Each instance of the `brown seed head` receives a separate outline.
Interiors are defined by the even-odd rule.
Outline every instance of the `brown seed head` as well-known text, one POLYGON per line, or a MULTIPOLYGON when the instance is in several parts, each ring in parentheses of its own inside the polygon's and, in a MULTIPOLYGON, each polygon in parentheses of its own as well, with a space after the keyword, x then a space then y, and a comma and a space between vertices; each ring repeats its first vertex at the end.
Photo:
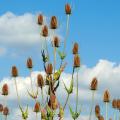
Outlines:
POLYGON ((43 77, 40 73, 39 75, 38 73, 37 80, 38 87, 42 88, 44 86, 44 82, 43 77))
POLYGON ((53 67, 51 63, 50 62, 47 66, 46 71, 47 74, 52 74, 53 68, 53 67))
POLYGON ((78 54, 78 51, 79 47, 78 43, 74 43, 73 50, 72 49, 73 53, 74 54, 78 54))
POLYGON ((12 72, 11 73, 13 77, 17 77, 18 75, 18 71, 16 66, 13 66, 12 68, 12 72))
POLYGON ((52 16, 51 18, 50 27, 51 29, 55 29, 59 26, 58 25, 56 16, 52 16))
POLYGON ((95 107, 95 113, 96 117, 100 116, 100 107, 101 106, 97 105, 95 107))
POLYGON ((42 29, 42 35, 43 37, 47 37, 48 35, 48 28, 45 24, 42 29))
POLYGON ((108 90, 107 89, 104 93, 103 100, 105 102, 110 102, 110 94, 108 90))
POLYGON ((93 79, 91 83, 91 90, 96 90, 97 89, 98 81, 96 77, 94 78, 93 79))
POLYGON ((75 55, 74 58, 74 66, 75 68, 80 67, 80 59, 79 55, 75 55))
POLYGON ((115 110, 117 107, 117 100, 115 99, 114 98, 112 102, 112 106, 115 110))
POLYGON ((98 118, 98 120, 104 120, 104 117, 100 115, 98 118))
POLYGON ((29 58, 27 60, 27 68, 31 69, 32 67, 33 69, 33 65, 32 60, 33 59, 29 58))
POLYGON ((117 109, 120 110, 120 99, 118 99, 117 102, 117 109))
POLYGON ((38 16, 38 23, 39 25, 43 25, 43 15, 41 14, 39 15, 38 16))
POLYGON ((2 95, 7 96, 9 91, 8 90, 8 85, 6 84, 4 84, 2 88, 2 95))
POLYGON ((59 47, 59 39, 56 35, 53 40, 53 46, 55 47, 59 47))
POLYGON ((4 105, 0 104, 0 112, 3 112, 3 106, 4 105))
POLYGON ((71 8, 70 4, 66 4, 65 7, 65 11, 67 15, 70 15, 71 13, 71 8))
POLYGON ((3 115, 7 116, 8 114, 9 116, 9 111, 8 107, 4 107, 3 111, 3 115))
POLYGON ((34 112, 36 112, 36 113, 40 112, 40 103, 38 102, 36 102, 34 108, 34 112))

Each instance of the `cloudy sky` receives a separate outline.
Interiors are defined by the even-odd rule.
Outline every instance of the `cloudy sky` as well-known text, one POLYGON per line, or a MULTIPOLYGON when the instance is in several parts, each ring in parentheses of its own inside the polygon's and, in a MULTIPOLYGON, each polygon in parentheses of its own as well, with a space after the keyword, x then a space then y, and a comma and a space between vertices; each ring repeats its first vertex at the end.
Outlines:
MULTIPOLYGON (((68 64, 62 77, 62 79, 68 84, 71 77, 72 63, 72 56, 71 52, 72 46, 74 42, 78 42, 80 46, 80 50, 81 62, 82 66, 79 72, 79 99, 80 103, 84 103, 83 106, 85 108, 82 112, 81 119, 86 120, 87 116, 89 113, 89 107, 91 100, 91 93, 89 90, 89 85, 92 78, 96 76, 99 80, 99 84, 98 91, 96 95, 96 103, 100 103, 102 107, 102 111, 104 116, 104 104, 100 101, 102 101, 102 95, 105 89, 109 89, 111 93, 112 98, 120 98, 119 90, 120 78, 120 59, 119 55, 120 35, 120 14, 119 16, 120 8, 119 9, 120 3, 118 0, 103 0, 99 1, 95 0, 73 0, 62 0, 58 1, 54 0, 51 1, 47 0, 22 0, 19 2, 16 0, 9 0, 11 1, 4 0, 0 0, 0 77, 1 81, 0 86, 7 82, 10 87, 10 94, 8 97, 9 102, 8 103, 9 107, 14 106, 14 109, 11 110, 10 119, 14 120, 14 116, 21 120, 19 112, 17 108, 16 100, 16 96, 15 91, 11 91, 14 89, 14 82, 10 75, 12 65, 16 65, 18 67, 20 76, 18 79, 19 84, 19 89, 20 93, 23 93, 23 91, 26 91, 26 86, 30 86, 28 74, 30 74, 26 68, 26 60, 28 57, 32 57, 34 65, 33 80, 36 80, 36 76, 38 73, 43 71, 43 69, 40 50, 43 43, 43 38, 40 37, 40 28, 37 24, 37 15, 41 12, 44 16, 45 20, 45 24, 49 24, 50 17, 53 15, 57 16, 59 23, 59 27, 56 34, 60 35, 61 45, 62 47, 64 38, 65 35, 66 17, 64 9, 64 6, 66 2, 70 3, 72 7, 72 14, 70 17, 70 27, 68 40, 67 47, 67 56, 66 60, 68 64)), ((20 94, 24 106, 28 98, 27 97, 29 96, 23 97, 27 94, 24 92, 25 94, 20 94)), ((110 105, 110 109, 109 116, 111 117, 113 116, 111 107, 110 105)), ((72 102, 74 101, 75 93, 73 93, 73 97, 69 100, 72 102)), ((57 92, 60 100, 62 96, 61 92, 57 92)), ((64 88, 61 82, 61 88, 65 95, 64 88)), ((30 101, 30 109, 32 112, 32 101, 30 101)), ((2 104, 4 98, 1 95, 0 98, 2 104)), ((69 116, 65 116, 66 120, 71 118, 69 116)), ((50 41, 48 38, 48 45, 50 45, 50 41)), ((52 50, 49 46, 50 54, 52 50)), ((31 115, 29 120, 33 119, 31 115)), ((70 112, 67 109, 66 113, 70 112)))

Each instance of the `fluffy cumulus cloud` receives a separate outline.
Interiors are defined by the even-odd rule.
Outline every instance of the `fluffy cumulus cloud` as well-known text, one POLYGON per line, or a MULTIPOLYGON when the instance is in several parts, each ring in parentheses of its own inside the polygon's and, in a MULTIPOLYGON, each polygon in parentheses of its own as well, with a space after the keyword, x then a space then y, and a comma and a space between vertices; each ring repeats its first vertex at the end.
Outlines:
MULTIPOLYGON (((98 90, 96 93, 96 103, 100 103, 102 100, 102 98, 104 90, 108 89, 110 91, 112 99, 113 97, 115 98, 119 98, 120 96, 119 92, 118 94, 119 89, 120 79, 120 65, 109 61, 107 60, 100 60, 94 67, 90 68, 84 65, 80 68, 79 75, 79 99, 80 103, 84 103, 83 105, 83 109, 84 108, 81 114, 81 119, 84 120, 88 118, 87 115, 83 112, 89 113, 89 106, 91 102, 91 92, 89 89, 90 83, 93 77, 97 77, 98 81, 98 90), (86 102, 86 105, 84 105, 85 104, 86 102)), ((30 78, 28 77, 22 78, 24 77, 18 77, 17 79, 18 89, 22 103, 23 103, 24 106, 29 99, 30 103, 30 111, 32 111, 32 101, 28 95, 27 94, 27 89, 30 90, 30 78)), ((17 110, 14 111, 14 109, 12 110, 12 114, 14 114, 16 115, 18 119, 20 119, 20 115, 18 115, 18 113, 20 114, 18 109, 17 108, 17 104, 16 99, 17 99, 16 94, 14 82, 14 79, 10 78, 5 78, 1 81, 0 85, 0 89, 4 83, 8 83, 10 91, 10 93, 7 99, 9 102, 10 100, 9 104, 11 106, 10 104, 14 104, 14 108, 17 110), (17 111, 18 111, 17 113, 15 112, 17 111), (15 104, 16 102, 16 106, 15 104)), ((57 92, 58 99, 59 101, 62 99, 61 103, 64 104, 66 97, 66 93, 64 89, 62 82, 62 79, 68 87, 71 79, 71 74, 67 73, 63 73, 61 77, 61 82, 60 87, 57 92), (64 98, 63 100, 63 96, 64 94, 64 98)), ((74 107, 75 92, 74 92, 70 98, 69 104, 70 103, 72 103, 73 107, 74 107)), ((36 71, 32 73, 32 80, 35 81, 37 76, 39 72, 36 71)), ((70 120, 70 116, 64 116, 67 118, 64 120, 70 120)), ((0 97, 1 101, 5 98, 4 97, 0 97)), ((76 73, 74 77, 76 81, 76 73)), ((68 113, 69 112, 67 108, 66 113, 68 113)), ((40 72, 44 75, 45 75, 44 72, 40 72)), ((36 82, 35 83, 34 81, 34 86, 36 86, 36 82)), ((32 115, 29 119, 30 120, 32 119, 32 115)), ((76 87, 73 88, 76 89, 76 87)), ((12 116, 11 114, 10 116, 12 116)), ((12 118, 10 119, 12 120, 12 118)))

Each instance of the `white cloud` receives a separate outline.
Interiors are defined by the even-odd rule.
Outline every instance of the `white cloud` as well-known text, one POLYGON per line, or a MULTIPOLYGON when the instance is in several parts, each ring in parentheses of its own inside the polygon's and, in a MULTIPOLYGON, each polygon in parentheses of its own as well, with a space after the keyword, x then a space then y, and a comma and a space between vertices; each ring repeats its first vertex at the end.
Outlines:
MULTIPOLYGON (((84 114, 84 112, 89 113, 89 107, 88 107, 91 103, 91 91, 89 90, 89 86, 91 81, 93 77, 97 77, 99 82, 98 86, 98 90, 96 93, 96 103, 98 103, 102 101, 102 99, 103 93, 105 89, 109 89, 111 94, 112 99, 114 97, 119 98, 120 96, 119 92, 120 78, 120 64, 118 64, 111 62, 107 60, 100 60, 94 67, 90 68, 84 65, 82 66, 79 72, 79 98, 80 102, 85 103, 86 101, 86 105, 83 105, 84 111, 82 111, 82 114, 84 114)), ((21 98, 23 101, 28 99, 27 92, 24 92, 28 89, 30 89, 30 82, 29 77, 23 78, 24 77, 19 77, 17 80, 19 93, 21 98)), ((2 84, 7 82, 10 88, 10 95, 8 96, 8 100, 16 100, 16 94, 15 90, 14 83, 13 79, 7 78, 5 78, 1 81, 0 86, 4 85, 2 84)), ((60 83, 61 87, 57 90, 57 95, 60 102, 62 102, 62 105, 65 101, 66 97, 66 93, 64 90, 63 84, 62 86, 60 83), (63 95, 64 95, 64 99, 63 99, 63 95), (63 101, 61 101, 61 99, 63 100, 65 100, 63 101)), ((61 79, 62 81, 63 79, 67 86, 69 86, 71 78, 71 74, 65 73, 62 74, 61 79)), ((75 97, 75 91, 70 98, 69 104, 70 103, 72 102, 72 104, 70 105, 76 104, 72 101, 74 101, 75 97)), ((32 73, 33 79, 34 82, 36 79, 36 77, 39 72, 34 72, 32 73)), ((83 120, 87 117, 81 117, 83 120)), ((0 99, 3 99, 2 96, 0 99)), ((44 74, 43 71, 42 74, 44 74)), ((75 87, 74 89, 76 89, 75 87)), ((67 120, 67 118, 65 119, 67 120)))
POLYGON ((6 53, 6 49, 2 47, 0 47, 0 56, 7 54, 6 53))

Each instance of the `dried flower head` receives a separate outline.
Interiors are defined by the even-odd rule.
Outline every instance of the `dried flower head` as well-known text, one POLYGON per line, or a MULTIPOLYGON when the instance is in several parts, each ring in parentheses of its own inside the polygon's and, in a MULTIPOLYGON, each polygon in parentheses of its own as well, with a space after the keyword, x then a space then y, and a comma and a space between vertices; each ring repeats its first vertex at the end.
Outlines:
POLYGON ((33 65, 32 60, 33 59, 29 58, 27 60, 27 68, 31 69, 32 67, 33 69, 33 65))
POLYGON ((74 54, 78 54, 79 47, 78 43, 74 43, 73 50, 72 49, 73 53, 74 54))
POLYGON ((7 96, 9 91, 8 90, 8 85, 6 84, 4 84, 2 88, 2 95, 7 96))
POLYGON ((53 46, 55 47, 59 47, 59 39, 56 35, 53 40, 53 46))
POLYGON ((51 19, 50 25, 51 29, 56 29, 58 25, 56 16, 52 16, 51 19))
POLYGON ((120 110, 120 99, 118 99, 117 102, 117 109, 120 110))
POLYGON ((96 117, 100 116, 100 107, 101 106, 97 105, 95 107, 95 113, 96 117))
POLYGON ((18 75, 18 71, 16 66, 13 66, 12 68, 12 72, 11 73, 13 77, 17 77, 18 75))
POLYGON ((34 112, 36 112, 36 113, 40 112, 40 103, 38 102, 36 102, 34 108, 34 112))
POLYGON ((37 80, 38 87, 42 88, 44 86, 44 82, 43 77, 40 73, 39 75, 38 73, 37 80))
POLYGON ((47 37, 48 35, 48 28, 45 24, 42 29, 42 35, 43 37, 47 37))
POLYGON ((112 102, 112 106, 115 110, 117 107, 117 100, 115 99, 114 98, 112 102))
POLYGON ((46 71, 47 74, 52 74, 53 68, 53 67, 51 63, 50 62, 47 66, 46 71))
POLYGON ((110 94, 108 90, 107 89, 104 93, 103 100, 105 102, 110 102, 110 94))
POLYGON ((39 15, 38 16, 38 23, 39 25, 43 25, 43 15, 41 14, 39 15))
POLYGON ((70 4, 66 4, 65 7, 65 11, 67 15, 70 15, 71 13, 71 8, 70 4))
POLYGON ((3 112, 3 106, 4 105, 0 104, 0 112, 3 112))
POLYGON ((104 117, 100 115, 98 118, 98 120, 104 120, 104 117))
POLYGON ((7 116, 8 114, 9 116, 9 108, 8 107, 4 107, 3 110, 3 115, 7 116))
POLYGON ((79 55, 76 54, 74 57, 74 66, 75 68, 80 67, 80 59, 79 55))
POLYGON ((92 90, 96 90, 97 89, 98 81, 96 77, 94 78, 93 79, 91 83, 91 87, 90 85, 91 89, 92 90))

